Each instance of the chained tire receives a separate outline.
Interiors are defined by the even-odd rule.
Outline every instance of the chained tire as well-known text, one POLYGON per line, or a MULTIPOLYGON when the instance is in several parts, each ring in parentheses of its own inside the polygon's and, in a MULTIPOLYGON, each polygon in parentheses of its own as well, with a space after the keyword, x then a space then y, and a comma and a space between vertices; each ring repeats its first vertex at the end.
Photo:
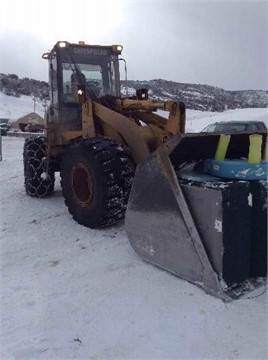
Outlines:
POLYGON ((88 139, 82 139, 70 145, 66 150, 63 156, 61 164, 61 178, 62 190, 66 205, 70 213, 78 223, 91 228, 96 228, 114 224, 124 218, 132 183, 134 172, 134 167, 128 156, 120 145, 113 140, 105 138, 92 138, 88 139))
POLYGON ((28 195, 41 198, 48 196, 52 194, 54 190, 54 184, 55 180, 54 171, 50 168, 47 175, 43 160, 46 156, 46 139, 43 137, 29 137, 25 139, 23 154, 24 172, 24 183, 27 196, 28 195))

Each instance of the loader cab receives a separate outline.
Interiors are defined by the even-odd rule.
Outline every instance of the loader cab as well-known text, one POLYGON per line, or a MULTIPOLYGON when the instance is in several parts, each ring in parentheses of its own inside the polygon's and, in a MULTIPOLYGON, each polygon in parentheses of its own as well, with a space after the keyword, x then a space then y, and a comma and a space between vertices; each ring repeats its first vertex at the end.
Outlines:
POLYGON ((101 46, 97 45, 87 45, 82 42, 76 44, 72 44, 65 41, 58 41, 51 52, 43 54, 43 58, 49 60, 49 77, 51 109, 49 117, 50 121, 57 124, 62 131, 75 131, 81 129, 81 105, 77 103, 74 94, 74 84, 85 86, 87 96, 96 102, 102 97, 108 95, 116 97, 120 97, 119 55, 122 53, 122 45, 101 46))

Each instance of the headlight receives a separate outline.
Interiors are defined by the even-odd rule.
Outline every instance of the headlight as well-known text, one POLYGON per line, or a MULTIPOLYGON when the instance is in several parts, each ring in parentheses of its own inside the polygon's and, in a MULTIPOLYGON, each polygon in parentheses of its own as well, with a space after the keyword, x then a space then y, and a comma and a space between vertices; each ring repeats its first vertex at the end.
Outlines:
POLYGON ((69 45, 70 44, 66 41, 59 41, 59 43, 58 41, 56 45, 61 48, 67 48, 69 45))
POLYGON ((113 46, 113 51, 117 54, 121 54, 122 50, 123 50, 123 46, 121 45, 113 45, 112 48, 113 46))
POLYGON ((123 48, 123 46, 122 45, 118 45, 117 44, 116 49, 118 52, 122 52, 123 48))

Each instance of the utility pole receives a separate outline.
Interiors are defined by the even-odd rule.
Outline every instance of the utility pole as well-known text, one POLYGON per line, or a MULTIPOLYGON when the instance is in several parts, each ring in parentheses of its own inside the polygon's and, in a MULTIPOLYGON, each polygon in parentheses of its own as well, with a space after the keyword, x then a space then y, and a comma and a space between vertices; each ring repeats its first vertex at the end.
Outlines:
POLYGON ((44 116, 46 114, 47 108, 47 100, 45 97, 42 103, 42 104, 44 108, 44 116))
POLYGON ((34 108, 34 113, 36 110, 36 97, 34 94, 33 98, 34 108))
POLYGON ((2 161, 2 138, 1 129, 0 132, 0 161, 2 161))

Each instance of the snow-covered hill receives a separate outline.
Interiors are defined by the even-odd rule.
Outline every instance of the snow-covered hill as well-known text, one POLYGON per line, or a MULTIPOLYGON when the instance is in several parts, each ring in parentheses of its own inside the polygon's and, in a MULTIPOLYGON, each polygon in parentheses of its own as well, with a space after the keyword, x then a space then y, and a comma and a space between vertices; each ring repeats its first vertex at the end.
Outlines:
MULTIPOLYGON (((121 89, 122 95, 127 94, 135 94, 136 89, 145 88, 149 91, 150 97, 160 100, 165 100, 170 99, 179 100, 185 103, 188 109, 207 111, 222 111, 230 109, 245 108, 259 108, 268 107, 268 91, 253 90, 230 91, 220 88, 202 84, 196 84, 182 83, 160 79, 143 81, 137 80, 121 81, 121 89)), ((49 95, 49 87, 48 82, 25 78, 21 79, 16 74, 0 74, 0 89, 7 95, 19 96, 35 94, 38 99, 48 99, 49 95)))
MULTIPOLYGON (((206 111, 221 111, 240 108, 259 108, 268 107, 268 91, 249 90, 237 91, 230 91, 217 87, 200 84, 193 84, 181 83, 159 79, 154 80, 144 81, 128 80, 129 94, 134 93, 136 89, 145 88, 149 90, 150 97, 162 100, 172 99, 184 102, 187 108, 190 109, 206 111)), ((126 82, 122 81, 123 93, 126 93, 126 82)))
MULTIPOLYGON (((186 116, 187 121, 186 126, 186 130, 191 132, 200 131, 209 124, 217 121, 238 120, 258 120, 266 122, 268 127, 268 108, 249 108, 247 109, 238 109, 221 112, 216 112, 196 110, 186 109, 186 116)), ((9 121, 14 121, 18 118, 23 116, 33 111, 34 109, 34 102, 32 96, 22 96, 19 98, 11 96, 8 96, 0 92, 0 118, 7 118, 12 119, 9 121)), ((44 104, 40 100, 36 100, 36 111, 40 116, 44 117, 44 104)), ((167 117, 169 113, 162 111, 158 111, 162 116, 167 117)), ((129 94, 131 96, 131 88, 129 94)))
POLYGON ((38 99, 35 100, 35 107, 34 104, 34 99, 30 96, 26 96, 22 95, 21 97, 15 97, 6 95, 2 92, 0 92, 0 118, 8 118, 10 122, 15 121, 19 118, 29 113, 34 111, 41 116, 44 117, 44 106, 42 102, 38 99))

